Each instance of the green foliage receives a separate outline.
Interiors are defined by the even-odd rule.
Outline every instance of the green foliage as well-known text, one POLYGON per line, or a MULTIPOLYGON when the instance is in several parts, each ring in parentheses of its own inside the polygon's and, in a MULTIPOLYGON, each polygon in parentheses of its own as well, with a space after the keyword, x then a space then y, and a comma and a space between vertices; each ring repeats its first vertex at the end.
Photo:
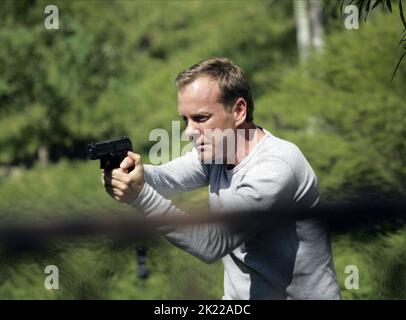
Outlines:
POLYGON ((367 24, 359 31, 348 31, 334 34, 329 37, 323 54, 312 58, 308 65, 292 69, 279 83, 279 89, 262 96, 258 102, 259 117, 264 117, 277 134, 293 141, 300 145, 317 171, 322 189, 331 189, 341 193, 341 197, 369 189, 382 192, 404 192, 405 188, 406 123, 405 94, 405 73, 400 72, 394 81, 390 82, 390 71, 393 64, 393 48, 391 44, 398 36, 398 28, 390 16, 377 15, 371 24, 367 24), (286 94, 290 91, 296 94, 286 94))
MULTIPOLYGON (((162 240, 148 244, 148 265, 151 275, 149 279, 142 281, 137 278, 134 249, 120 246, 107 239, 94 238, 71 241, 60 241, 49 244, 51 249, 47 254, 37 254, 29 256, 5 256, 0 253, 0 299, 219 299, 222 295, 223 278, 221 262, 211 265, 206 265, 197 259, 162 240), (60 290, 45 290, 44 285, 44 268, 48 265, 57 265, 60 273, 60 290)), ((72 164, 64 160, 57 165, 46 168, 37 167, 30 170, 20 169, 20 173, 14 173, 14 177, 1 182, 2 198, 0 205, 3 223, 8 220, 23 221, 25 217, 45 219, 61 215, 82 216, 90 213, 104 215, 114 212, 118 214, 134 214, 133 210, 109 198, 102 189, 99 180, 99 170, 91 163, 76 162, 72 164)), ((335 237, 333 243, 333 256, 343 299, 371 299, 404 298, 403 272, 404 268, 404 228, 397 233, 373 238, 343 236, 335 237), (347 276, 344 272, 347 265, 356 265, 359 270, 360 289, 351 290, 345 289, 344 282, 347 276)), ((207 207, 207 190, 200 190, 181 195, 174 200, 177 206, 193 211, 193 207, 207 207)))
MULTIPOLYGON (((55 2, 60 11, 60 30, 46 30, 43 25, 43 11, 47 3, 43 1, 18 3, 15 7, 11 1, 0 3, 0 10, 5 19, 0 20, 0 42, 0 69, 4 71, 0 79, 0 163, 32 162, 40 146, 48 148, 52 159, 57 159, 63 154, 70 154, 79 148, 83 149, 84 143, 94 139, 105 139, 124 134, 133 136, 140 151, 146 151, 148 146, 148 131, 160 127, 169 129, 170 120, 177 119, 176 106, 176 89, 173 81, 177 73, 198 60, 211 55, 224 55, 234 59, 252 74, 256 90, 263 93, 278 78, 278 72, 270 76, 262 72, 265 66, 289 64, 284 52, 294 49, 294 27, 289 3, 279 2, 272 6, 266 2, 254 2, 250 4, 242 2, 161 2, 157 1, 111 2, 55 2)), ((72 156, 84 156, 79 151, 72 156)))
MULTIPOLYGON (((18 256, 6 256, 0 250, 0 299, 210 299, 219 299, 222 295, 222 262, 212 265, 207 265, 163 240, 148 244, 148 267, 152 276, 144 281, 136 277, 135 249, 127 246, 121 246, 107 239, 93 238, 80 241, 67 240, 49 243, 50 248, 49 253, 18 256), (48 265, 58 265, 60 276, 60 290, 45 290, 44 285, 45 276, 44 269, 48 265)), ((134 214, 134 210, 127 206, 118 203, 106 195, 100 183, 100 172, 94 162, 90 163, 62 161, 57 165, 46 168, 39 167, 29 170, 22 169, 14 173, 14 177, 1 182, 2 198, 0 209, 3 224, 8 221, 23 221, 28 217, 43 220, 58 216, 81 217, 91 214, 103 215, 116 214, 134 214)), ((175 200, 176 204, 184 208, 199 207, 207 207, 207 190, 199 191, 181 195, 175 200)))

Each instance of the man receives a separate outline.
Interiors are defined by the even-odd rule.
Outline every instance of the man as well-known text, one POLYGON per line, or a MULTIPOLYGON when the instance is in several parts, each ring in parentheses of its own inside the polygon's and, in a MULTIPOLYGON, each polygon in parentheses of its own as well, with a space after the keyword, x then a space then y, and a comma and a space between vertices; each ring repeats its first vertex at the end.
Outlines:
MULTIPOLYGON (((268 209, 266 215, 271 215, 277 211, 301 208, 310 208, 316 205, 319 199, 316 176, 306 159, 295 145, 274 136, 266 130, 255 125, 253 121, 254 106, 250 87, 241 68, 224 58, 213 58, 199 62, 177 76, 179 112, 186 125, 186 133, 194 144, 193 150, 185 155, 160 166, 142 165, 139 155, 129 152, 119 168, 102 174, 106 190, 115 199, 129 204, 143 211, 147 216, 158 215, 187 214, 174 206, 169 199, 175 192, 187 191, 209 185, 209 202, 214 213, 268 209), (128 169, 134 165, 135 169, 128 174, 128 169)), ((286 222, 264 225, 258 216, 253 215, 253 222, 243 230, 236 232, 223 225, 213 224, 176 228, 166 233, 167 239, 177 246, 208 263, 222 259, 224 266, 224 299, 339 299, 340 295, 333 264, 328 236, 322 224, 314 220, 296 221, 292 219, 286 222)))

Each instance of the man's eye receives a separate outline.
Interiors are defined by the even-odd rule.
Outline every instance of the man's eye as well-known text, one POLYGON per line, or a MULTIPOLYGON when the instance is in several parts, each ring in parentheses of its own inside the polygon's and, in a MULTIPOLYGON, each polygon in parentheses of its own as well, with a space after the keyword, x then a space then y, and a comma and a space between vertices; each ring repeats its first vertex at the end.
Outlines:
POLYGON ((199 122, 204 122, 208 120, 209 118, 209 116, 196 116, 194 119, 194 121, 199 122))

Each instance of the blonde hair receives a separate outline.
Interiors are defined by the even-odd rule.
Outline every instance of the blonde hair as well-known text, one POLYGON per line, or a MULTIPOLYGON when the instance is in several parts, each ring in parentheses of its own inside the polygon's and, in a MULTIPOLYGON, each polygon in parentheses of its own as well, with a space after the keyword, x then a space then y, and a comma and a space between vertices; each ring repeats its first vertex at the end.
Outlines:
POLYGON ((220 90, 220 102, 226 107, 231 107, 238 98, 242 97, 245 101, 247 105, 247 110, 246 121, 249 122, 253 121, 253 117, 254 105, 250 86, 242 69, 226 58, 220 57, 214 57, 200 61, 187 69, 178 74, 175 80, 179 91, 200 77, 206 77, 217 82, 220 90))

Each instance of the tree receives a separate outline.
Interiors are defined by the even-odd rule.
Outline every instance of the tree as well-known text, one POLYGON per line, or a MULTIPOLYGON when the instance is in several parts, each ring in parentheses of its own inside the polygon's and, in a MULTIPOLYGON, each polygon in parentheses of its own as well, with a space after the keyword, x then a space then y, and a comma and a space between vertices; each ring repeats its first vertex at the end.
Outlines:
POLYGON ((309 55, 309 50, 313 47, 319 54, 322 50, 323 44, 323 34, 324 32, 322 20, 322 15, 321 4, 319 0, 294 0, 295 19, 296 25, 297 42, 299 54, 299 58, 302 64, 306 61, 309 55))
MULTIPOLYGON (((361 20, 362 17, 364 17, 366 22, 368 16, 372 11, 380 6, 383 10, 387 10, 392 13, 392 4, 396 2, 396 0, 375 0, 373 3, 373 0, 342 0, 339 2, 326 0, 326 6, 333 2, 333 6, 337 8, 340 7, 342 14, 344 6, 354 4, 358 7, 359 11, 359 19, 361 20)), ((401 52, 400 57, 394 68, 392 79, 394 78, 399 67, 403 60, 406 55, 406 21, 405 14, 403 8, 403 0, 397 0, 400 20, 403 26, 403 29, 400 41, 399 42, 399 46, 403 52, 401 52)))

